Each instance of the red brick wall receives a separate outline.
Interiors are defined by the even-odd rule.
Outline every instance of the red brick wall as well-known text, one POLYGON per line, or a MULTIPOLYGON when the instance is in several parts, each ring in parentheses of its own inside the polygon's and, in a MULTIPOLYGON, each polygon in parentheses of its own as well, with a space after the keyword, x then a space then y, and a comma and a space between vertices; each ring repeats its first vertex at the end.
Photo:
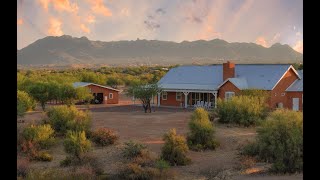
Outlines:
POLYGON ((225 97, 225 92, 232 91, 230 92, 235 92, 235 95, 238 95, 240 91, 235 85, 228 81, 223 85, 221 86, 218 92, 218 98, 224 99, 225 97))
POLYGON ((291 104, 287 101, 288 99, 287 95, 285 91, 298 77, 297 76, 291 68, 284 76, 276 86, 273 90, 270 91, 270 99, 269 106, 272 108, 276 108, 276 104, 282 102, 284 108, 290 108, 290 106, 292 110, 292 102, 291 104), (285 93, 283 97, 281 94, 281 93, 285 93))
POLYGON ((234 78, 235 76, 235 64, 228 61, 227 63, 223 63, 223 81, 224 81, 229 78, 234 78))
POLYGON ((292 98, 299 98, 299 110, 301 111, 303 110, 303 106, 302 99, 303 92, 287 92, 287 101, 288 109, 291 109, 292 111, 293 105, 292 98))
POLYGON ((119 100, 119 95, 118 91, 115 91, 110 89, 104 88, 94 85, 89 85, 86 87, 90 88, 92 94, 93 93, 103 93, 103 104, 118 104, 119 100), (113 99, 109 99, 109 93, 113 93, 113 99), (108 96, 108 98, 107 102, 105 102, 105 96, 108 96))
POLYGON ((177 101, 176 98, 176 92, 167 92, 167 100, 163 100, 162 97, 162 96, 161 94, 160 101, 160 107, 161 105, 168 106, 179 106, 180 108, 181 104, 182 103, 184 102, 184 98, 185 98, 183 93, 182 92, 181 101, 177 101))

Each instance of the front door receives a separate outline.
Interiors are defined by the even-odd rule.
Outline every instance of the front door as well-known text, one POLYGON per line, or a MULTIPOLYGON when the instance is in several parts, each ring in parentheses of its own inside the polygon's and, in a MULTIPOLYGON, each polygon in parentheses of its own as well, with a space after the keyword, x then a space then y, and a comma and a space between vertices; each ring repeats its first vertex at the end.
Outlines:
POLYGON ((299 98, 293 98, 292 100, 293 104, 292 109, 296 111, 299 111, 299 98))

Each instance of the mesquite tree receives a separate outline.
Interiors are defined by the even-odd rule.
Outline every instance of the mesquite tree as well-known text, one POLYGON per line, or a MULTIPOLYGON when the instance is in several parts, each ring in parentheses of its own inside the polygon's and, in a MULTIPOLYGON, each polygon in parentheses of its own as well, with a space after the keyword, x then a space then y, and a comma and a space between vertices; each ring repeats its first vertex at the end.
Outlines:
POLYGON ((153 96, 157 95, 158 92, 160 92, 160 89, 157 84, 151 84, 147 85, 141 85, 133 86, 128 88, 127 93, 128 96, 132 96, 137 99, 140 99, 146 114, 149 110, 149 113, 151 113, 151 107, 150 103, 153 96))

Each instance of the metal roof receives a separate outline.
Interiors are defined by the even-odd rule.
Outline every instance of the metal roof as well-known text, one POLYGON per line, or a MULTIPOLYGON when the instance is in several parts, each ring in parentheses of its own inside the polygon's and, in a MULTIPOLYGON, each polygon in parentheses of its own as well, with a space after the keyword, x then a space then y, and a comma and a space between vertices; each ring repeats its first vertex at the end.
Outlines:
POLYGON ((301 78, 299 81, 299 79, 295 81, 292 85, 288 87, 286 91, 293 92, 291 91, 302 92, 303 90, 303 70, 299 70, 298 72, 301 78))
POLYGON ((210 66, 181 66, 174 68, 170 69, 170 71, 163 77, 162 77, 158 83, 163 89, 181 89, 196 90, 194 89, 201 90, 214 90, 220 84, 223 82, 222 71, 222 65, 214 65, 210 66))
POLYGON ((122 90, 115 89, 111 87, 101 85, 93 83, 85 82, 74 82, 73 85, 73 87, 77 88, 78 87, 84 87, 89 85, 93 85, 98 86, 104 88, 110 89, 116 91, 120 91, 122 90))
MULTIPOLYGON (((208 90, 208 88, 211 90, 217 90, 222 83, 224 83, 223 78, 223 68, 221 64, 220 65, 202 66, 181 66, 171 69, 164 77, 160 79, 159 84, 163 89, 197 89, 208 90)), ((240 89, 252 88, 268 90, 272 90, 273 88, 278 82, 291 65, 289 64, 235 64, 235 78, 229 78, 228 80, 234 84, 240 89)))

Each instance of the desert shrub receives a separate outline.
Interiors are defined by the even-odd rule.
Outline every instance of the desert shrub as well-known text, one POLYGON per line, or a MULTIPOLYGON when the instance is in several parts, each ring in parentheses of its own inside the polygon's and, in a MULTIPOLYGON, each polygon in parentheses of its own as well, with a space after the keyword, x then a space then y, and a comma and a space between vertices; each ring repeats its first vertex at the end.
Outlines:
POLYGON ((91 148, 91 142, 88 140, 87 139, 84 131, 68 131, 66 138, 64 141, 64 148, 66 152, 75 157, 79 159, 81 159, 81 156, 85 153, 89 152, 89 151, 91 148))
POLYGON ((184 137, 176 134, 176 130, 174 129, 172 129, 162 137, 165 142, 164 146, 162 147, 161 154, 160 158, 161 158, 167 161, 172 165, 186 165, 190 163, 191 161, 186 155, 189 149, 187 145, 186 141, 184 137))
POLYGON ((34 160, 41 161, 52 161, 53 158, 52 155, 51 155, 47 152, 41 152, 37 153, 37 154, 34 158, 34 160))
POLYGON ((189 125, 190 132, 188 133, 187 140, 189 148, 193 150, 216 149, 214 148, 216 148, 218 144, 214 137, 214 129, 212 123, 210 122, 208 113, 205 109, 201 108, 197 108, 193 113, 189 125))
POLYGON ((257 130, 258 135, 257 136, 255 144, 250 144, 242 150, 242 154, 247 155, 254 155, 260 160, 272 163, 271 170, 277 172, 289 172, 289 173, 302 171, 303 165, 303 117, 301 112, 297 112, 289 110, 276 110, 270 114, 266 120, 266 122, 262 124, 262 127, 257 130))
POLYGON ((90 180, 97 179, 91 167, 86 166, 82 166, 77 169, 72 169, 74 170, 70 171, 69 172, 57 169, 50 168, 48 169, 35 169, 29 172, 26 178, 26 180, 55 180, 59 179, 68 180, 90 180))
POLYGON ((28 175, 29 167, 29 163, 28 159, 25 158, 21 159, 18 158, 17 161, 17 176, 20 177, 26 177, 27 173, 28 175))
POLYGON ((66 158, 60 161, 60 166, 63 167, 67 167, 73 165, 74 160, 73 162, 74 158, 71 156, 67 156, 66 158))
POLYGON ((142 155, 144 149, 146 149, 146 146, 140 143, 132 141, 133 140, 129 140, 131 141, 125 142, 125 146, 122 152, 122 155, 126 158, 131 159, 142 155))
POLYGON ((118 179, 122 179, 139 180, 150 180, 160 176, 160 172, 158 169, 151 167, 142 167, 141 165, 134 163, 129 163, 121 170, 120 171, 118 175, 118 179))
POLYGON ((265 118, 267 114, 267 106, 263 98, 256 96, 246 96, 242 95, 240 96, 235 96, 230 99, 227 101, 219 99, 218 99, 217 103, 217 107, 216 110, 215 110, 219 117, 219 122, 224 123, 233 123, 245 126, 256 125, 263 119, 265 119, 265 118))
POLYGON ((35 101, 27 92, 21 91, 18 90, 17 93, 17 100, 18 104, 20 104, 26 108, 26 111, 34 110, 36 106, 36 102, 35 101))
POLYGON ((115 143, 115 141, 119 138, 117 134, 113 131, 109 129, 105 128, 100 128, 93 132, 92 131, 91 137, 92 141, 96 143, 97 145, 104 146, 110 145, 115 143))
POLYGON ((89 131, 89 129, 91 125, 91 119, 90 115, 88 111, 83 111, 79 110, 74 106, 69 107, 67 106, 57 106, 50 108, 48 112, 48 123, 52 125, 52 126, 55 130, 57 132, 65 134, 67 130, 78 131, 89 131))
POLYGON ((165 170, 170 168, 170 164, 166 161, 162 159, 158 159, 157 161, 156 159, 155 166, 155 167, 159 169, 161 171, 165 170))
POLYGON ((33 143, 33 144, 37 146, 38 144, 41 149, 46 149, 53 145, 54 141, 54 131, 49 124, 45 124, 43 125, 32 125, 24 129, 22 134, 24 141, 28 142, 28 141, 33 143))

